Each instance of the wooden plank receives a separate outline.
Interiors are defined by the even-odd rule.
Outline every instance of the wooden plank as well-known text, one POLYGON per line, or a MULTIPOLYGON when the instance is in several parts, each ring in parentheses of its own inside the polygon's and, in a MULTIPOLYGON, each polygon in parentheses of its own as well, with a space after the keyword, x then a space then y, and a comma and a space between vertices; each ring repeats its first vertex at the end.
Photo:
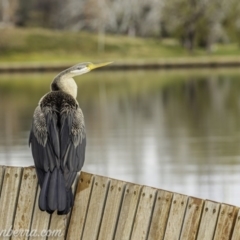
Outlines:
MULTIPOLYGON (((14 228, 13 226, 14 231, 18 232, 20 230, 29 230, 30 228, 31 221, 33 209, 35 201, 35 199, 37 188, 37 178, 35 170, 33 167, 27 167, 29 168, 24 168, 22 176, 21 185, 18 200, 15 219, 14 222, 14 228)), ((24 233, 21 239, 28 239, 28 235, 24 233)), ((16 236, 16 238, 13 235, 12 239, 17 239, 15 238, 19 239, 19 236, 16 236)))
POLYGON ((218 239, 225 240, 229 240, 231 236, 234 223, 237 213, 237 207, 225 204, 221 204, 220 210, 219 214, 216 228, 214 238, 214 240, 220 240, 218 239))
POLYGON ((59 240, 64 240, 65 238, 65 234, 67 227, 67 225, 69 214, 65 215, 58 215, 56 210, 51 216, 49 230, 48 228, 49 235, 47 239, 50 240, 56 239, 57 238, 59 240))
POLYGON ((158 190, 153 214, 148 239, 150 240, 163 239, 166 226, 167 225, 168 217, 171 205, 173 194, 173 193, 166 191, 162 190, 158 190))
POLYGON ((142 186, 129 183, 126 186, 125 190, 119 218, 117 225, 116 233, 115 235, 115 239, 120 240, 126 239, 130 239, 131 234, 135 215, 137 209, 139 198, 139 194, 140 196, 142 186))
MULTIPOLYGON (((42 211, 39 209, 38 200, 40 191, 40 187, 38 187, 37 196, 35 202, 34 210, 33 215, 31 227, 31 231, 33 231, 37 230, 38 240, 40 239, 42 240, 47 239, 47 238, 46 234, 44 234, 46 230, 48 230, 49 223, 51 215, 44 211, 42 211)), ((34 240, 37 238, 34 236, 30 236, 29 240, 34 240)))
POLYGON ((105 203, 105 199, 108 188, 108 184, 109 180, 108 178, 99 176, 95 176, 94 182, 91 195, 90 202, 87 214, 87 216, 84 228, 82 239, 97 239, 100 225, 104 208, 105 203))
POLYGON ((108 193, 105 207, 99 234, 98 239, 103 240, 109 240, 113 239, 117 222, 119 212, 120 212, 121 203, 124 190, 126 183, 118 180, 112 179, 110 182, 110 184, 108 193))
POLYGON ((238 207, 237 212, 237 216, 235 222, 232 236, 231 240, 239 240, 240 238, 240 210, 238 207))
POLYGON ((157 190, 153 188, 144 186, 139 200, 139 204, 138 206, 133 228, 132 235, 131 239, 146 239, 148 234, 149 227, 153 210, 155 197, 156 193, 157 190))
POLYGON ((0 166, 0 197, 1 195, 2 183, 4 175, 5 167, 4 166, 0 166))
POLYGON ((72 239, 79 239, 82 234, 83 229, 87 211, 89 201, 92 187, 94 181, 94 177, 92 174, 81 172, 81 173, 77 187, 74 205, 73 208, 70 221, 69 223, 69 227, 67 235, 67 239, 71 240, 72 239))
POLYGON ((0 222, 1 230, 7 230, 12 229, 13 222, 15 215, 16 203, 17 203, 19 188, 21 180, 21 174, 22 170, 21 168, 13 167, 6 167, 4 175, 3 183, 0 201, 0 214, 1 212, 0 222))
POLYGON ((215 229, 217 221, 219 209, 220 209, 220 205, 219 203, 207 200, 206 199, 204 206, 202 215, 199 229, 198 233, 197 240, 206 240, 213 239, 215 229))
POLYGON ((192 240, 196 239, 198 229, 200 222, 202 209, 204 204, 204 200, 202 199, 191 197, 189 197, 185 215, 184 220, 183 226, 180 239, 183 240, 192 240))
POLYGON ((164 237, 164 240, 172 240, 179 239, 180 235, 185 212, 188 199, 188 196, 175 193, 174 193, 172 201, 167 225, 164 237))

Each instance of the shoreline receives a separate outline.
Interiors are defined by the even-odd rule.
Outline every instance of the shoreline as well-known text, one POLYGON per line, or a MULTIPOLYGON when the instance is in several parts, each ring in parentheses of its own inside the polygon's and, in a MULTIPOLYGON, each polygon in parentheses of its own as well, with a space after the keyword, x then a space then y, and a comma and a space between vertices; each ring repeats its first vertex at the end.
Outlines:
MULTIPOLYGON (((240 60, 227 60, 227 61, 223 59, 219 60, 213 59, 208 60, 194 59, 181 60, 177 59, 178 60, 164 61, 147 61, 125 62, 115 62, 112 64, 103 68, 98 69, 98 71, 124 70, 153 69, 165 69, 163 70, 172 69, 188 69, 211 68, 233 68, 240 67, 240 60)), ((7 63, 1 64, 0 62, 0 73, 16 73, 39 72, 48 72, 61 71, 67 68, 75 64, 65 63, 54 64, 42 63, 7 63)))

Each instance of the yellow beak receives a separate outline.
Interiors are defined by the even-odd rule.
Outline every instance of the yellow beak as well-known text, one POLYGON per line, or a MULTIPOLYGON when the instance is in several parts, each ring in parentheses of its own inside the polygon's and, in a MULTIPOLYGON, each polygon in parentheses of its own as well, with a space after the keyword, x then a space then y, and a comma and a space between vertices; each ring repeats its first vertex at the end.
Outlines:
POLYGON ((110 64, 113 62, 105 62, 107 63, 102 63, 96 64, 90 63, 88 66, 89 69, 91 70, 105 66, 110 64))

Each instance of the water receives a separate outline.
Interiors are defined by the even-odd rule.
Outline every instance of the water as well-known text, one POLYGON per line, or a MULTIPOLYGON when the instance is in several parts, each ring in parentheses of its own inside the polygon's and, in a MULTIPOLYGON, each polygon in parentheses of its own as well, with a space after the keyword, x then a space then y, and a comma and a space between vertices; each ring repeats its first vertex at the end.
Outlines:
MULTIPOLYGON (((87 150, 85 164, 83 170, 89 172, 172 191, 240 206, 240 81, 240 70, 223 70, 166 71, 93 72, 77 78, 79 89, 78 101, 84 113, 87 131, 87 150)), ((0 75, 0 164, 6 165, 23 166, 34 165, 28 145, 28 137, 33 112, 41 96, 48 92, 50 83, 55 74, 24 74, 0 75)))

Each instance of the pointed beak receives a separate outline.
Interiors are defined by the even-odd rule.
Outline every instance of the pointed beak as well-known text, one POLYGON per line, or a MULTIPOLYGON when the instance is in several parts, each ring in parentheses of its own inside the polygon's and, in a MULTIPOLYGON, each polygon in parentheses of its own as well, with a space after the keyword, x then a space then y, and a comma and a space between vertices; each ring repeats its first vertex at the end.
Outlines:
POLYGON ((113 62, 105 62, 107 63, 102 63, 96 64, 90 63, 87 67, 91 70, 105 66, 110 64, 113 62))

